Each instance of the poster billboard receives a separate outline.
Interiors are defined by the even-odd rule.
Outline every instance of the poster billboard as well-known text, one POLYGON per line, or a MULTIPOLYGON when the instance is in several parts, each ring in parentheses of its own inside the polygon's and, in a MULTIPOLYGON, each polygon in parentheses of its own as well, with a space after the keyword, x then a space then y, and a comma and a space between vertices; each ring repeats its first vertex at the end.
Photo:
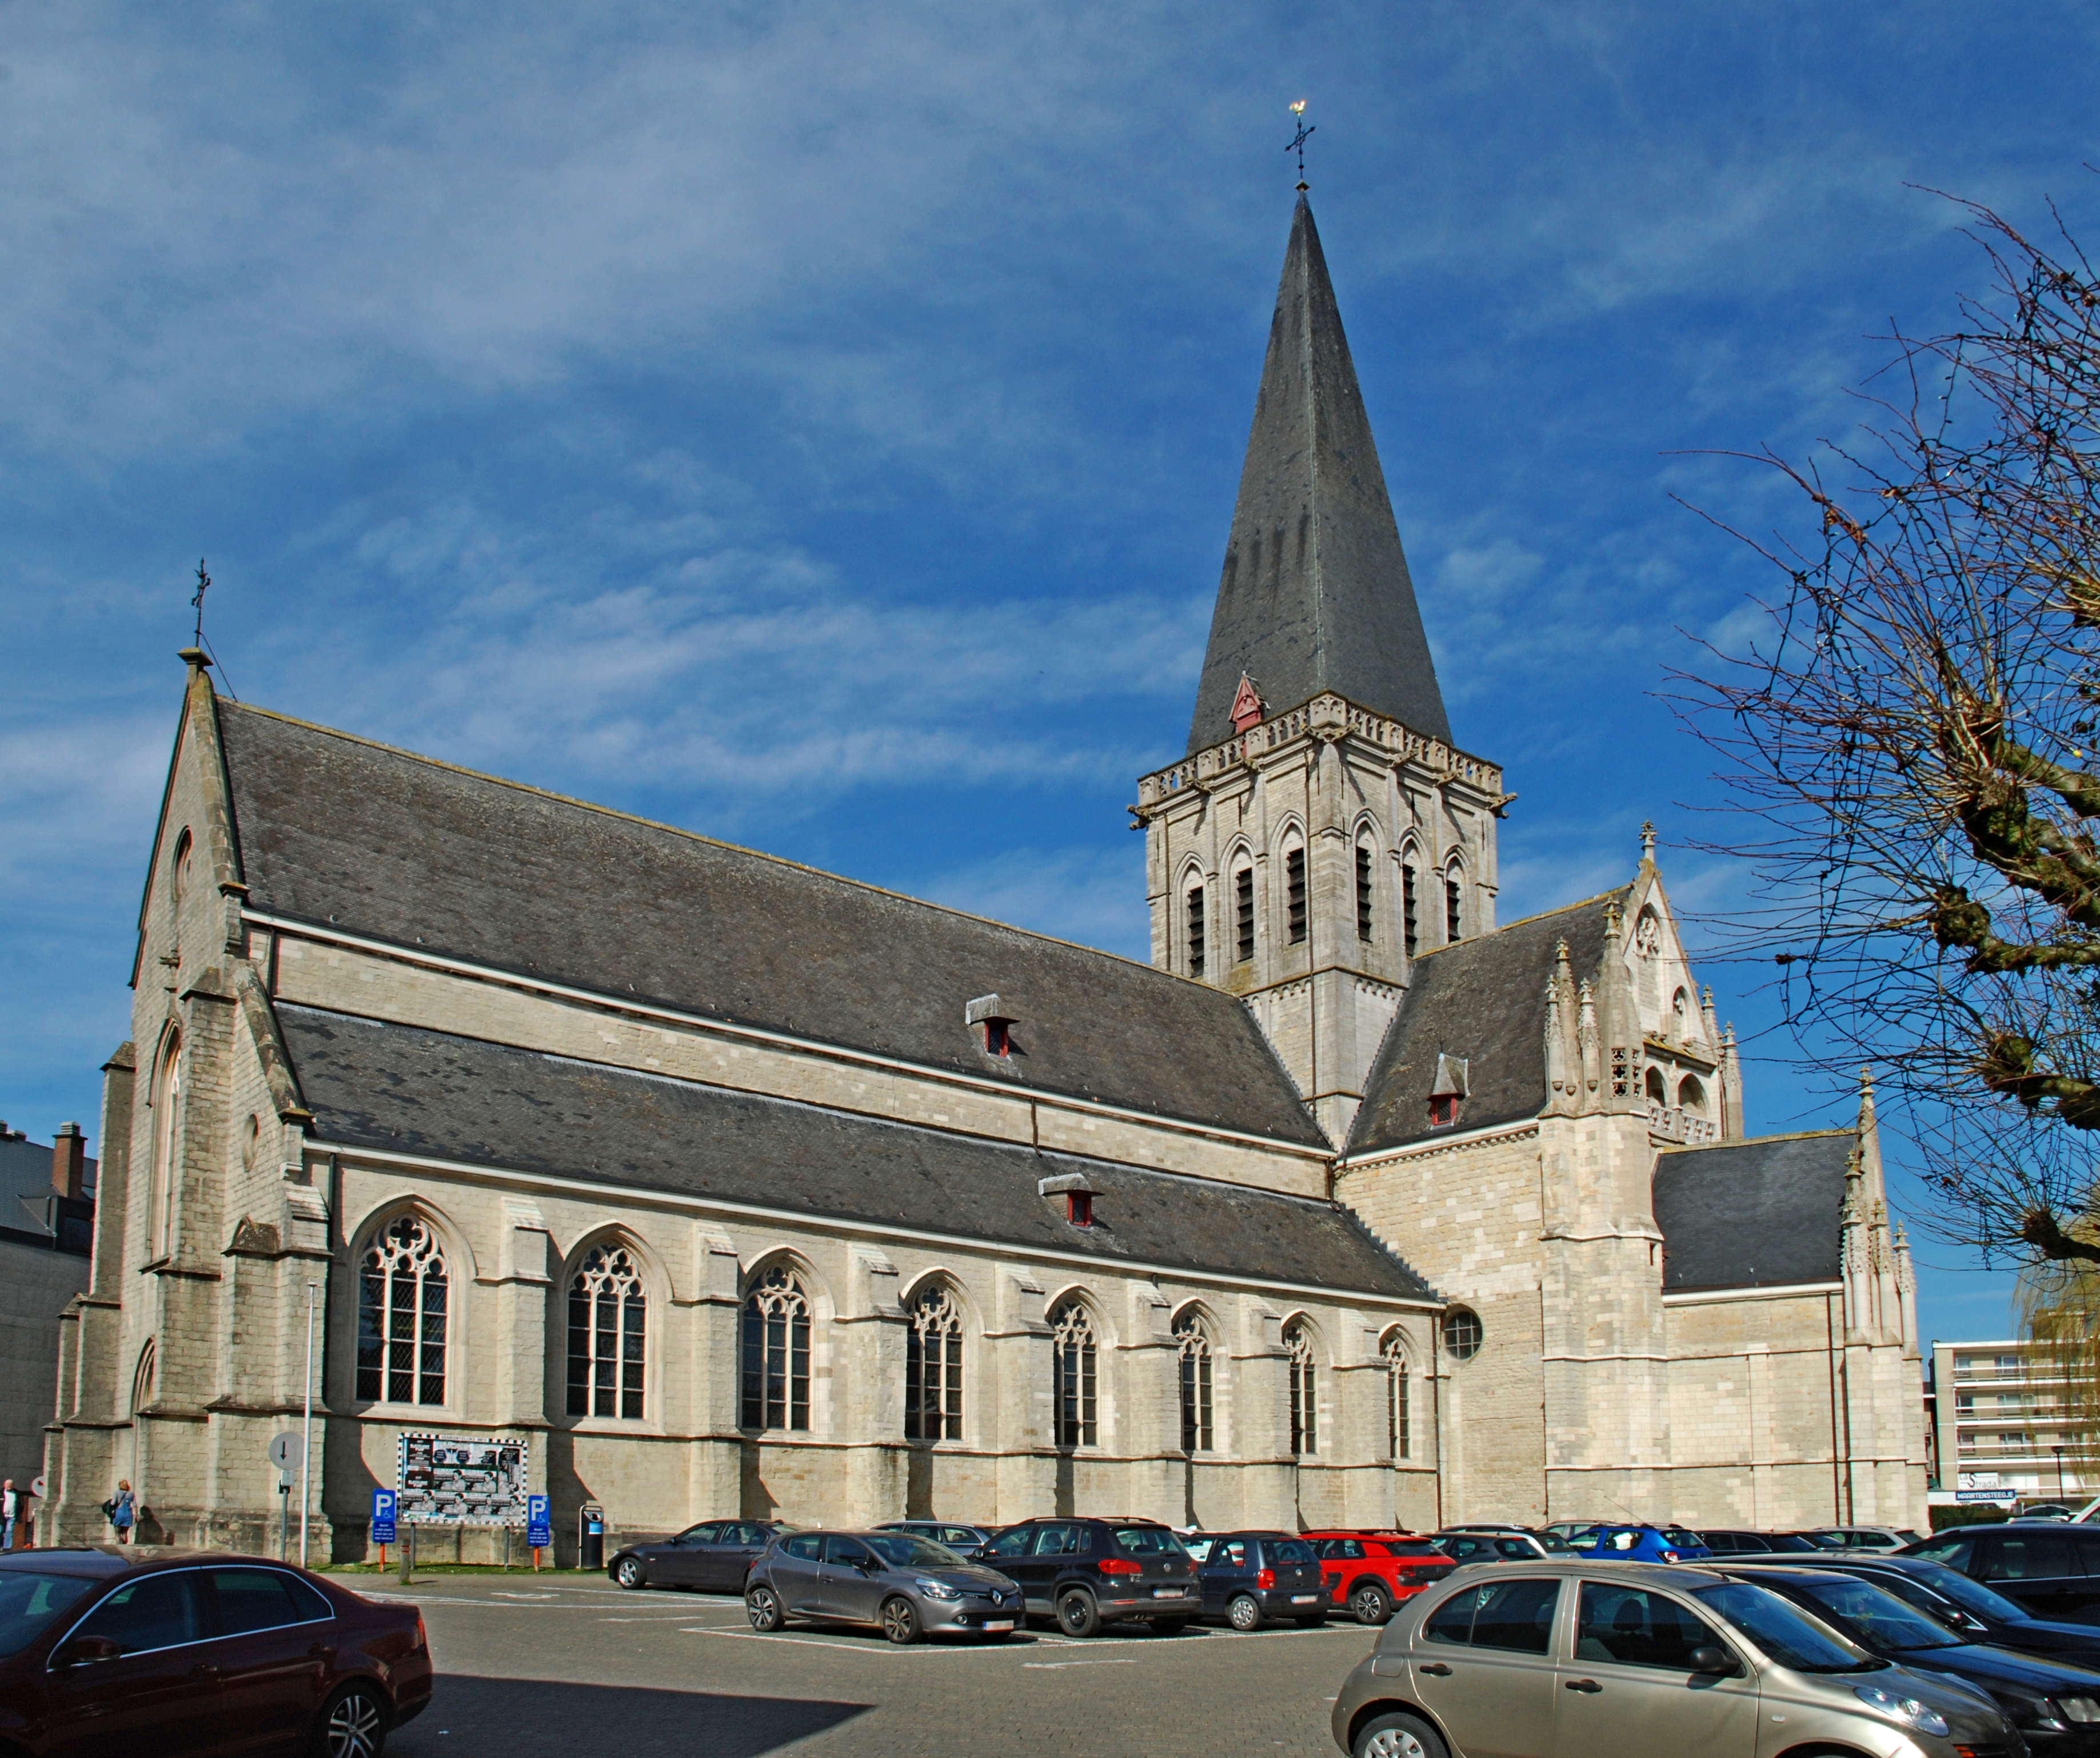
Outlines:
POLYGON ((399 1436, 397 1518, 404 1524, 439 1525, 521 1526, 527 1516, 528 1450, 522 1441, 411 1433, 399 1436))

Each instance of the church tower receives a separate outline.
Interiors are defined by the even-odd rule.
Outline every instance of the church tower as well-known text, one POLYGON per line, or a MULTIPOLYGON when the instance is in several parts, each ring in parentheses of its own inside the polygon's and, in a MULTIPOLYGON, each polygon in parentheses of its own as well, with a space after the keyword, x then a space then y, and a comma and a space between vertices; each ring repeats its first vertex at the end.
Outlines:
POLYGON ((1371 1061, 1419 952, 1494 929, 1497 818, 1507 801, 1498 767, 1455 750, 1401 546, 1309 203, 1301 193, 1293 220, 1185 758, 1140 781, 1134 815, 1146 830, 1153 964, 1244 996, 1334 1143, 1346 1142, 1371 1061))

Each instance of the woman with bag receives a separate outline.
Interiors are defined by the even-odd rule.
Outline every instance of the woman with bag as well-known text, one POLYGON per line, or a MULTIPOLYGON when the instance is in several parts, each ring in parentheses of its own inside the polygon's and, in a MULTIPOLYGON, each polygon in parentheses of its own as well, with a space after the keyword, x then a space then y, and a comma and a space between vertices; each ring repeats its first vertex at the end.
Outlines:
POLYGON ((105 1504, 119 1544, 130 1544, 135 1517, 135 1496, 128 1480, 120 1480, 117 1494, 111 1502, 105 1504))

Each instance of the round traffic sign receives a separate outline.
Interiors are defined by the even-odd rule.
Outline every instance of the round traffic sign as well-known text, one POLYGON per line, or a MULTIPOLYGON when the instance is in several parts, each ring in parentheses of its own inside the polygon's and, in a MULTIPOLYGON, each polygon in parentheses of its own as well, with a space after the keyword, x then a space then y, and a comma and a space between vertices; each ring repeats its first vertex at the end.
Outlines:
POLYGON ((300 1433, 288 1431, 276 1434, 270 1443, 267 1454, 269 1460, 281 1473, 288 1474, 298 1469, 303 1456, 303 1442, 300 1433))
POLYGON ((41 1474, 32 1479, 29 1493, 36 1499, 42 1500, 45 1498, 46 1494, 46 1478, 41 1474))

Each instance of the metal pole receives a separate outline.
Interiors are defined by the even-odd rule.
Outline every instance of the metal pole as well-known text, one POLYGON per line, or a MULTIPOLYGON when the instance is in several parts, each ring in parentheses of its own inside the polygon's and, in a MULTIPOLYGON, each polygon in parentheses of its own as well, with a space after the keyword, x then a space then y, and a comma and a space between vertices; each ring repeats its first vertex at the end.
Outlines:
POLYGON ((310 1503, 314 1319, 317 1284, 311 1279, 307 1283, 308 1294, 301 1481, 302 1496, 301 1535, 301 1567, 308 1567, 308 1518, 310 1503))

